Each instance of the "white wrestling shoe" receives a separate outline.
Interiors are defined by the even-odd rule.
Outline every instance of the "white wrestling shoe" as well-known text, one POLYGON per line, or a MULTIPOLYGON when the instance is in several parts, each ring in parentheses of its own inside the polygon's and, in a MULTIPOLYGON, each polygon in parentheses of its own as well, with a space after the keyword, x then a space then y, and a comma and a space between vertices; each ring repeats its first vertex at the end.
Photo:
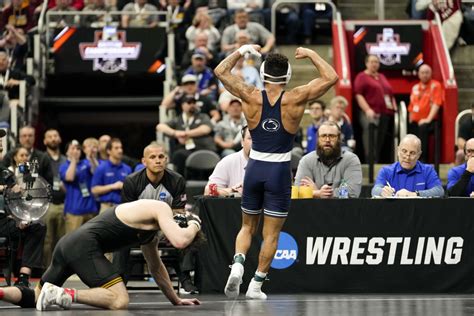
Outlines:
POLYGON ((64 288, 59 287, 47 282, 43 286, 37 301, 36 304, 36 308, 39 312, 48 309, 46 308, 53 305, 57 305, 65 309, 70 309, 72 302, 72 298, 65 292, 64 288))
POLYGON ((241 263, 236 262, 232 266, 230 274, 224 291, 225 295, 229 298, 236 298, 239 296, 240 288, 240 284, 242 283, 242 279, 244 271, 244 267, 241 263))
POLYGON ((265 300, 267 299, 267 295, 261 291, 261 288, 263 284, 263 282, 259 282, 255 281, 252 277, 252 279, 249 285, 248 289, 246 293, 246 298, 250 299, 261 300, 265 300))

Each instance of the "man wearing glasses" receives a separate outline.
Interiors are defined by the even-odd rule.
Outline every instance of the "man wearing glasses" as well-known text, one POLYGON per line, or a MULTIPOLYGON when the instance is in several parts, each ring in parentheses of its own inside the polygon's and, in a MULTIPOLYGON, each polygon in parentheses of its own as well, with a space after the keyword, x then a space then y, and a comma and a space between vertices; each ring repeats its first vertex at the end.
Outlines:
POLYGON ((342 141, 340 128, 336 122, 326 121, 320 125, 318 132, 317 149, 312 152, 304 156, 299 163, 295 179, 296 184, 302 186, 307 186, 312 188, 314 198, 330 198, 337 197, 337 189, 343 181, 348 185, 349 197, 354 198, 359 197, 361 191, 362 177, 361 163, 358 157, 354 154, 348 151, 342 151, 341 148, 342 141))
POLYGON ((421 142, 419 138, 412 134, 407 134, 401 141, 398 148, 398 161, 388 166, 383 167, 379 172, 374 186, 372 189, 372 197, 386 197, 443 197, 444 191, 442 184, 433 166, 421 163, 419 159, 421 155, 421 142))
POLYGON ((447 188, 449 196, 467 196, 474 197, 474 138, 470 138, 465 144, 464 147, 464 151, 466 162, 449 170, 448 175, 448 179, 447 188))

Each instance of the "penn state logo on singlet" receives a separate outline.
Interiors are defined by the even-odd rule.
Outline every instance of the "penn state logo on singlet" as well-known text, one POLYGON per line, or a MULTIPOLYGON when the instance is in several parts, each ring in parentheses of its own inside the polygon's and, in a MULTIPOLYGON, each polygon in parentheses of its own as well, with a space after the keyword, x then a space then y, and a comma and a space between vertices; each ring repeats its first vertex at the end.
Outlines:
POLYGON ((280 124, 276 119, 270 118, 268 118, 264 120, 261 125, 264 130, 268 132, 277 132, 280 128, 280 124))

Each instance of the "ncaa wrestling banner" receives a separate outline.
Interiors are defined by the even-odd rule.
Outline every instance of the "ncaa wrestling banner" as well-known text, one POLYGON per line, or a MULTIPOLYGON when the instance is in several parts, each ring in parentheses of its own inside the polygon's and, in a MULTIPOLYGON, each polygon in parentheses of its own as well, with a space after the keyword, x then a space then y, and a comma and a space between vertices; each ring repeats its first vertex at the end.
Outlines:
MULTIPOLYGON (((280 236, 279 243, 264 290, 270 293, 318 292, 365 293, 436 293, 457 292, 472 293, 474 289, 474 199, 414 199, 392 200, 353 199, 345 200, 293 200, 290 213, 280 236)), ((203 293, 222 292, 229 275, 236 237, 241 225, 240 199, 202 198, 198 203, 203 224, 203 230, 209 241, 199 254, 199 282, 203 293)), ((259 248, 262 240, 260 232, 254 239, 246 261, 243 287, 241 291, 245 292, 257 266, 259 248)))

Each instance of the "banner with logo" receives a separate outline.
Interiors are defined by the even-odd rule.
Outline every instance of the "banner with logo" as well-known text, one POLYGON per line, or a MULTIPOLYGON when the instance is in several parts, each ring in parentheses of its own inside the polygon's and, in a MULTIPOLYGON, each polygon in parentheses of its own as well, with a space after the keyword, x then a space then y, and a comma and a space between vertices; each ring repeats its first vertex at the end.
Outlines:
POLYGON ((120 29, 107 26, 102 29, 86 28, 68 28, 59 33, 54 39, 53 49, 54 53, 54 68, 56 74, 84 73, 115 74, 119 72, 130 74, 158 73, 163 70, 164 51, 166 43, 166 30, 162 28, 136 28, 120 29))
POLYGON ((421 25, 398 25, 394 24, 389 26, 373 25, 355 25, 353 38, 355 54, 356 73, 365 69, 365 58, 368 54, 378 56, 381 70, 410 70, 414 69, 423 63, 423 53, 422 49, 423 37, 422 29, 421 25))
MULTIPOLYGON (((326 292, 345 293, 473 293, 474 286, 474 199, 415 199, 393 200, 349 199, 345 200, 293 200, 291 210, 280 236, 278 249, 272 262, 270 272, 263 288, 270 293, 326 292)), ((207 245, 199 253, 199 282, 203 293, 223 291, 230 269, 235 249, 235 239, 241 227, 240 199, 203 198, 198 201, 204 231, 208 240, 207 245)), ((253 239, 252 246, 247 256, 242 291, 246 291, 249 281, 257 269, 258 253, 262 240, 260 231, 253 239)))

